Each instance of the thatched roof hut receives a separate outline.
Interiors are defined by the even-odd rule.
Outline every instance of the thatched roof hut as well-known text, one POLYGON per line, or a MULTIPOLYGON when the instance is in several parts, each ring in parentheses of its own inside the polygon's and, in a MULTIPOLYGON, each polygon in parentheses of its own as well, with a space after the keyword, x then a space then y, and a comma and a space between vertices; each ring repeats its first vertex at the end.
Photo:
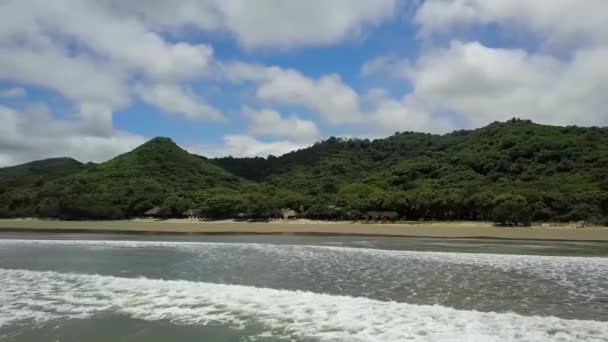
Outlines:
POLYGON ((298 215, 298 214, 295 210, 287 208, 283 208, 285 209, 281 209, 281 213, 284 220, 296 218, 298 215))
POLYGON ((160 214, 161 210, 161 208, 159 207, 153 207, 144 213, 144 216, 156 216, 160 214))
POLYGON ((197 213, 194 209, 190 209, 181 214, 185 217, 187 217, 191 219, 196 218, 197 214, 197 213))
POLYGON ((366 217, 367 215, 367 219, 372 220, 394 220, 398 218, 399 218, 399 214, 397 212, 393 211, 368 211, 366 217))

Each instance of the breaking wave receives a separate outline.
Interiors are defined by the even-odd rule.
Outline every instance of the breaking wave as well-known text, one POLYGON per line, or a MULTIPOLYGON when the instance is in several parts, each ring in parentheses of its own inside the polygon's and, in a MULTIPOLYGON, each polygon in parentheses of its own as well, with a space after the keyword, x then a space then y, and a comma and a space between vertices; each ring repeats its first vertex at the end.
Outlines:
POLYGON ((168 320, 176 324, 193 325, 225 324, 237 328, 259 323, 268 329, 266 334, 300 340, 312 339, 324 341, 452 341, 456 340, 481 341, 608 341, 608 322, 560 319, 555 317, 523 316, 515 314, 459 310, 440 306, 415 305, 404 303, 379 301, 367 298, 330 295, 317 293, 187 281, 121 277, 40 271, 0 269, 0 326, 37 323, 42 324, 51 320, 89 318, 106 313, 114 313, 145 320, 168 320))
MULTIPOLYGON (((397 274, 403 266, 398 264, 402 262, 419 261, 450 267, 449 265, 484 267, 506 272, 514 272, 527 276, 531 276, 557 283, 567 289, 571 295, 580 297, 587 301, 608 300, 608 257, 585 257, 526 255, 416 251, 309 245, 292 245, 249 243, 188 242, 166 241, 68 240, 0 239, 0 247, 7 246, 35 245, 40 246, 69 246, 96 249, 128 249, 144 247, 170 248, 200 256, 209 259, 226 258, 225 254, 237 255, 245 251, 251 251, 280 260, 283 266, 297 270, 304 262, 332 269, 338 263, 342 269, 361 270, 357 267, 364 263, 374 263, 376 268, 383 267, 386 274, 397 274)), ((444 268, 438 268, 439 272, 444 272, 444 268)))

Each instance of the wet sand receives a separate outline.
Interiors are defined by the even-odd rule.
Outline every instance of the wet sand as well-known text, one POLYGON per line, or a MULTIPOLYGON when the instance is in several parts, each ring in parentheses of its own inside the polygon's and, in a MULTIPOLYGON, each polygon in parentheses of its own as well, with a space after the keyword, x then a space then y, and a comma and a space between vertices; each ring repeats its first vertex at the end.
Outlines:
POLYGON ((301 220, 290 222, 277 221, 266 223, 235 222, 231 221, 207 222, 184 220, 168 220, 164 221, 148 220, 100 221, 52 221, 32 219, 21 219, 17 220, 0 220, 0 231, 10 232, 103 233, 142 234, 150 233, 159 234, 298 234, 321 235, 361 235, 450 238, 483 238, 506 239, 602 241, 608 241, 608 228, 595 227, 585 228, 577 228, 572 225, 554 225, 546 224, 529 227, 495 227, 491 223, 477 222, 379 223, 347 222, 325 222, 301 220))

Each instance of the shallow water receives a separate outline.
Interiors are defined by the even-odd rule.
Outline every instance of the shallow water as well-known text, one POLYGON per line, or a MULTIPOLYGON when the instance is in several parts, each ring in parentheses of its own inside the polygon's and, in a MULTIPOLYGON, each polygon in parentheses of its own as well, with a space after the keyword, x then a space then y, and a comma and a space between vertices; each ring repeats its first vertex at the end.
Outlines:
POLYGON ((91 235, 2 234, 0 238, 0 339, 11 341, 167 341, 460 341, 608 341, 608 243, 390 238, 275 236, 233 236, 179 237, 91 235))

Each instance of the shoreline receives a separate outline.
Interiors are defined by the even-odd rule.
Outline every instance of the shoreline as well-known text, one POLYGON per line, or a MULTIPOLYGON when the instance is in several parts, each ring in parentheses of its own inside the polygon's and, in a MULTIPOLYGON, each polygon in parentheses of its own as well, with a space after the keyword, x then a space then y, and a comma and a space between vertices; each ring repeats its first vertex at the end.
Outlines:
POLYGON ((578 228, 570 224, 545 224, 528 227, 496 227, 486 222, 412 222, 384 223, 301 221, 245 222, 223 221, 209 222, 191 221, 186 219, 161 221, 140 219, 116 221, 61 221, 30 219, 15 219, 13 220, 0 220, 0 232, 23 233, 67 233, 165 235, 266 235, 317 235, 338 236, 342 235, 398 237, 443 238, 460 238, 520 240, 573 241, 608 241, 608 228, 596 227, 578 228))

